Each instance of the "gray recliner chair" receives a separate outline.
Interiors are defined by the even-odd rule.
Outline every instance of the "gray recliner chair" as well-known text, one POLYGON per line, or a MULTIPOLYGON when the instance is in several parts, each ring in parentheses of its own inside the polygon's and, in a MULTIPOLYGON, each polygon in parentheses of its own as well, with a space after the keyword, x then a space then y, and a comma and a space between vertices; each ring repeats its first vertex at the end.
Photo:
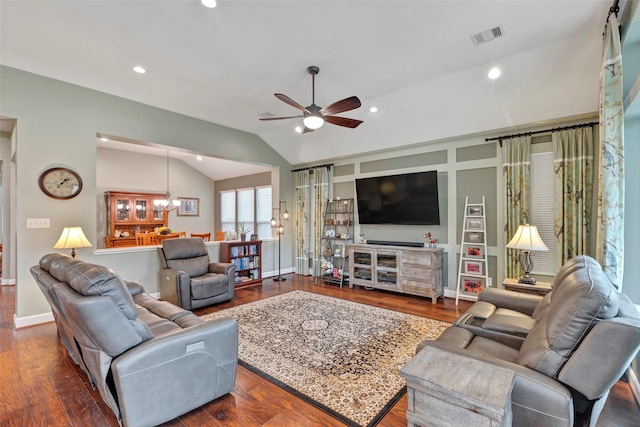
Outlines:
POLYGON ((498 292, 490 291, 470 308, 471 315, 460 319, 436 340, 426 340, 418 346, 418 351, 429 346, 514 370, 516 374, 512 395, 513 425, 538 427, 555 426, 595 426, 610 389, 621 378, 640 348, 640 314, 632 302, 623 294, 618 293, 595 260, 582 254, 569 261, 558 273, 552 292, 543 298, 531 309, 533 300, 518 293, 502 290, 498 292), (497 316, 488 328, 483 324, 497 316), (510 327, 510 320, 516 326, 510 327), (498 296, 494 300, 489 295, 498 296))
POLYGON ((185 309, 190 310, 229 300, 233 298, 235 286, 235 270, 232 263, 224 263, 210 262, 208 251, 203 239, 199 237, 187 238, 165 239, 157 250, 160 263, 159 284, 161 299, 168 301, 185 309))

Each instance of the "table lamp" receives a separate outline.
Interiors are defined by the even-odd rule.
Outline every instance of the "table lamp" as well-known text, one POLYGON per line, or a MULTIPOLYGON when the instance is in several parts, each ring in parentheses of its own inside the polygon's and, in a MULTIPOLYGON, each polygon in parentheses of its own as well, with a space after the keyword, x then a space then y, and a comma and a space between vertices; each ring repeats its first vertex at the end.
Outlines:
POLYGON ((519 225, 519 226, 515 234, 506 246, 508 248, 521 250, 520 258, 520 262, 524 271, 524 275, 518 279, 518 283, 535 285, 536 281, 530 274, 533 267, 532 255, 534 251, 547 251, 549 250, 540 237, 536 226, 527 223, 519 225))
POLYGON ((65 227, 59 239, 53 248, 56 249, 72 249, 71 255, 74 259, 76 254, 75 248, 91 247, 92 245, 88 240, 80 226, 75 226, 73 227, 65 227))

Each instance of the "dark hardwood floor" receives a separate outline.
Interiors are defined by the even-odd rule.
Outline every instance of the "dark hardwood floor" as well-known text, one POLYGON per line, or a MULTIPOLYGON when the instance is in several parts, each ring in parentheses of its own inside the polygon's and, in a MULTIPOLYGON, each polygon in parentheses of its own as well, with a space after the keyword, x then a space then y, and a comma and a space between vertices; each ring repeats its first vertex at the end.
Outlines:
MULTIPOLYGON (((85 374, 73 363, 58 339, 55 324, 51 323, 18 330, 13 329, 15 290, 13 286, 2 286, 0 290, 0 426, 118 426, 117 421, 98 393, 92 389, 85 374)), ((233 392, 169 422, 165 426, 342 426, 340 422, 242 367, 238 367, 237 382, 233 392)), ((454 299, 439 300, 435 305, 426 299, 372 290, 341 288, 331 285, 314 285, 312 278, 287 274, 285 282, 264 281, 263 285, 239 289, 232 301, 195 311, 199 315, 246 303, 293 290, 299 289, 450 322, 454 320, 469 307, 470 303, 463 301, 456 308, 454 299)), ((614 387, 598 423, 600 427, 623 427, 640 426, 640 411, 635 402, 628 384, 619 381, 614 387)), ((406 426, 405 414, 407 402, 404 396, 377 425, 392 427, 406 426)))

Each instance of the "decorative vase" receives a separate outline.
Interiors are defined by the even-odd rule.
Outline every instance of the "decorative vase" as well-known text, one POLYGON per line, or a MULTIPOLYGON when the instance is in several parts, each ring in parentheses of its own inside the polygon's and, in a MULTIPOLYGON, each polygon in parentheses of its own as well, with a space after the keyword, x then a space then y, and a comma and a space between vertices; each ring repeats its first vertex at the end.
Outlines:
POLYGON ((240 240, 242 241, 246 241, 246 233, 240 233, 240 240))

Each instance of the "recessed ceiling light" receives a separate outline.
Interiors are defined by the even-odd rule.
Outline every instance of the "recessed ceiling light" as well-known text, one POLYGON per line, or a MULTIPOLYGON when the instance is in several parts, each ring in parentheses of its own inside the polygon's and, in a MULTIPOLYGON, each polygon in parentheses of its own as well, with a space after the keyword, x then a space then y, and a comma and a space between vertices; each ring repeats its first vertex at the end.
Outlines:
POLYGON ((218 5, 217 4, 216 0, 201 0, 201 4, 206 7, 209 8, 214 8, 218 5))
POLYGON ((198 156, 195 158, 199 161, 202 161, 203 160, 202 156, 198 156))
POLYGON ((488 76, 491 79, 497 79, 501 74, 501 72, 499 68, 498 67, 494 67, 489 71, 488 76))
POLYGON ((297 126, 296 125, 295 130, 297 133, 302 133, 303 130, 301 126, 297 126))
POLYGON ((143 67, 139 66, 136 66, 132 69, 137 73, 142 74, 146 73, 146 71, 143 67))
POLYGON ((369 108, 369 111, 372 113, 377 113, 378 111, 378 107, 373 106, 369 108))
POLYGON ((101 137, 100 140, 100 141, 104 142, 108 142, 109 140, 109 139, 105 137, 101 137))

